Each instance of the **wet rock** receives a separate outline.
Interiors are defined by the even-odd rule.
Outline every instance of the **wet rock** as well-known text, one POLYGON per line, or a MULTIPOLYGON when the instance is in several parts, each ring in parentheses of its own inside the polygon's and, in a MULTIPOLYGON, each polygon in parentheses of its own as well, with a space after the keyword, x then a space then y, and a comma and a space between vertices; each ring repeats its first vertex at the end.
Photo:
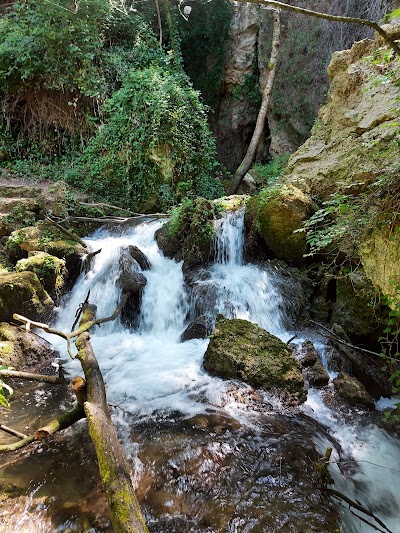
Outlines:
POLYGON ((204 315, 197 318, 189 324, 180 337, 180 341, 183 342, 193 339, 203 339, 208 337, 212 330, 213 322, 211 318, 204 315))
MULTIPOLYGON (((332 349, 331 362, 332 370, 342 372, 351 372, 365 387, 369 394, 375 398, 382 396, 391 396, 391 385, 386 374, 381 369, 382 365, 382 361, 378 355, 374 358, 373 354, 367 354, 352 348, 338 341, 332 340, 332 349)), ((331 330, 346 342, 350 342, 342 327, 334 323, 331 330)))
POLYGON ((56 358, 56 352, 50 343, 46 341, 39 336, 3 321, 0 325, 0 355, 1 363, 7 366, 12 366, 20 370, 36 371, 44 366, 50 360, 56 358))
POLYGON ((288 346, 277 338, 258 326, 245 320, 235 319, 230 320, 218 315, 216 326, 204 357, 204 368, 211 373, 227 379, 240 379, 255 387, 281 390, 288 393, 298 402, 305 401, 305 394, 304 381, 298 364, 288 346))
POLYGON ((336 298, 332 312, 331 321, 336 323, 343 327, 347 334, 357 337, 369 335, 374 331, 382 329, 382 324, 388 321, 383 319, 384 311, 387 313, 387 306, 378 303, 377 294, 372 285, 362 270, 358 270, 343 276, 336 277, 336 298))
POLYGON ((38 251, 42 251, 59 258, 65 260, 67 269, 69 274, 69 281, 73 282, 80 274, 82 262, 82 258, 86 251, 82 245, 77 241, 69 239, 59 230, 43 221, 41 221, 34 226, 26 227, 12 233, 7 241, 6 248, 10 256, 14 260, 18 260, 28 256, 29 252, 38 251))
POLYGON ((0 245, 0 274, 11 272, 13 270, 13 266, 7 253, 5 248, 1 243, 0 245))
POLYGON ((120 257, 119 264, 120 274, 117 283, 121 288, 123 292, 129 293, 125 306, 121 309, 121 319, 122 323, 129 327, 133 327, 137 325, 138 318, 140 313, 141 303, 143 290, 147 282, 146 277, 139 271, 139 266, 137 262, 130 254, 127 250, 123 250, 120 257))
POLYGON ((32 272, 26 271, 24 272, 4 274, 0 275, 0 321, 11 321, 14 313, 23 315, 33 319, 43 318, 51 312, 54 302, 40 284, 38 277, 32 272))
POLYGON ((297 351, 296 353, 297 359, 300 364, 302 368, 310 367, 314 365, 319 361, 319 357, 317 352, 314 346, 311 341, 305 341, 297 351))
POLYGON ((327 372, 321 362, 318 360, 312 365, 305 369, 305 375, 310 387, 318 388, 323 387, 329 383, 329 376, 327 372))
POLYGON ((307 251, 307 245, 304 232, 294 232, 303 228, 303 222, 309 218, 317 209, 312 200, 305 194, 297 188, 291 185, 277 185, 263 190, 258 196, 251 198, 247 204, 246 213, 247 225, 253 225, 263 238, 268 248, 274 253, 276 257, 294 265, 304 265, 304 255, 307 251))
POLYGON ((68 272, 65 266, 65 260, 56 257, 44 252, 30 252, 28 258, 18 261, 15 268, 17 272, 29 271, 35 273, 44 288, 53 298, 58 299, 65 289, 68 272))
POLYGON ((364 405, 372 407, 374 406, 374 401, 365 388, 357 379, 345 373, 341 373, 338 377, 333 380, 334 385, 337 392, 340 396, 346 400, 351 403, 364 405))
POLYGON ((215 316, 215 310, 217 299, 217 287, 211 283, 207 283, 211 278, 210 273, 203 269, 197 269, 195 270, 190 270, 185 272, 185 281, 190 293, 191 299, 191 305, 194 309, 195 315, 200 316, 205 315, 211 317, 215 316))
POLYGON ((136 246, 132 245, 130 245, 127 249, 132 257, 134 258, 139 265, 142 270, 150 270, 151 266, 151 265, 148 259, 144 253, 136 246))

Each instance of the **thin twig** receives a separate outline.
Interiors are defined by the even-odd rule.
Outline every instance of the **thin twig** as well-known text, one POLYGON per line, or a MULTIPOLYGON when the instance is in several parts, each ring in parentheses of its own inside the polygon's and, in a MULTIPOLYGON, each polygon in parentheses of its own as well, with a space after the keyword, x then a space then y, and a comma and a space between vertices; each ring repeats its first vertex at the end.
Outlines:
POLYGON ((363 352, 376 357, 382 357, 379 353, 371 351, 347 342, 340 337, 328 328, 321 324, 310 319, 308 321, 314 324, 328 332, 329 332, 329 336, 324 335, 320 333, 323 337, 329 338, 349 347, 355 350, 363 352))
POLYGON ((17 437, 21 439, 26 439, 28 436, 18 431, 8 427, 2 424, 0 424, 0 429, 5 432, 17 437))
POLYGON ((38 374, 12 370, 5 369, 0 371, 0 376, 8 378, 23 379, 27 380, 43 382, 47 383, 58 384, 62 382, 59 376, 38 374))

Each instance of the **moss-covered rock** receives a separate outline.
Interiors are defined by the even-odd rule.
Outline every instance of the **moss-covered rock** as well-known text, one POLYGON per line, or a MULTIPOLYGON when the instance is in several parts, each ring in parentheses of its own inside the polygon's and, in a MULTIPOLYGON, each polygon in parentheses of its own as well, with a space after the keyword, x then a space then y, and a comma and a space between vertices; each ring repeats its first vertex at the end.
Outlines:
POLYGON ((387 322, 387 306, 379 303, 379 296, 365 274, 362 270, 358 270, 336 277, 336 298, 333 307, 331 317, 331 321, 343 327, 348 335, 357 337, 379 332, 387 322))
POLYGON ((54 359, 56 353, 51 344, 38 336, 21 328, 12 325, 3 321, 0 325, 0 358, 3 365, 16 367, 19 370, 30 370, 42 368, 48 364, 49 359, 54 359))
POLYGON ((81 268, 81 259, 85 252, 84 247, 77 241, 69 239, 59 230, 45 221, 40 221, 34 226, 26 227, 12 233, 8 239, 6 244, 6 248, 11 258, 18 260, 28 256, 29 253, 35 251, 42 251, 61 259, 65 259, 66 265, 70 278, 74 279, 79 275, 81 268))
POLYGON ((207 263, 209 259, 214 228, 213 222, 217 215, 217 209, 215 204, 203 198, 199 197, 194 200, 185 199, 181 205, 173 210, 171 218, 162 228, 156 232, 156 238, 159 246, 164 254, 179 261, 183 260, 186 268, 193 267, 207 263))
POLYGON ((65 287, 68 273, 65 265, 66 263, 64 259, 60 259, 45 252, 30 252, 28 258, 19 260, 16 265, 16 272, 30 271, 35 273, 46 291, 54 298, 58 299, 61 295, 65 287))
POLYGON ((270 390, 278 390, 289 395, 297 401, 304 401, 305 397, 304 381, 298 364, 289 347, 279 339, 256 325, 245 320, 237 319, 229 320, 220 315, 217 318, 215 329, 204 357, 204 368, 209 372, 220 377, 230 379, 240 379, 255 387, 260 387, 270 390))
POLYGON ((48 294, 41 285, 37 276, 33 272, 25 271, 27 272, 11 273, 0 275, 0 321, 11 321, 14 313, 21 314, 33 319, 44 317, 52 310, 54 303, 48 294))
POLYGON ((5 248, 1 243, 0 246, 0 275, 6 273, 10 272, 13 270, 13 266, 7 253, 5 248))
POLYGON ((257 196, 251 198, 247 204, 246 213, 246 227, 253 225, 264 240, 268 248, 280 259, 296 265, 302 265, 307 251, 307 243, 303 232, 295 232, 303 227, 303 222, 309 218, 316 210, 316 206, 310 198, 297 188, 290 185, 278 185, 265 189, 257 196))

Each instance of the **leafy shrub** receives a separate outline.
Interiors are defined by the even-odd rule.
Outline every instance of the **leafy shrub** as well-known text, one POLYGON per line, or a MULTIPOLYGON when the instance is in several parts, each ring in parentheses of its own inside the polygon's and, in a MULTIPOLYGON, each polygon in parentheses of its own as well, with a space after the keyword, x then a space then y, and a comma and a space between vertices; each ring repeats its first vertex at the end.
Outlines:
POLYGON ((104 107, 106 115, 104 124, 90 141, 76 168, 65 175, 67 181, 107 200, 135 209, 148 209, 152 207, 163 207, 175 203, 180 193, 202 194, 210 198, 222 193, 219 181, 211 177, 214 166, 214 143, 208 127, 204 108, 200 102, 198 93, 194 91, 183 74, 155 65, 142 69, 131 69, 125 79, 122 88, 107 101, 104 107))
POLYGON ((256 163, 249 172, 256 178, 257 182, 260 182, 264 186, 270 186, 275 184, 278 179, 283 173, 290 155, 288 154, 284 154, 276 157, 272 159, 266 164, 256 163))

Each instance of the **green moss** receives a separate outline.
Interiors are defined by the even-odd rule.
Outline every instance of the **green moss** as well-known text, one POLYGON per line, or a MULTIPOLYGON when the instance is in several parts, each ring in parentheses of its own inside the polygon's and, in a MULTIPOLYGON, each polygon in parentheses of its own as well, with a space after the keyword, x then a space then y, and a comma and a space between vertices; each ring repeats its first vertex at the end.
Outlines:
POLYGON ((267 389, 283 389, 303 399, 304 393, 304 382, 297 362, 287 345, 260 327, 245 320, 235 319, 230 320, 218 315, 215 330, 212 336, 204 358, 204 368, 212 373, 224 378, 233 379, 240 379, 255 387, 261 387, 267 389))
POLYGON ((294 264, 302 264, 307 250, 307 245, 304 233, 295 232, 303 227, 303 222, 309 218, 316 209, 311 199, 294 186, 290 185, 283 185, 279 184, 262 190, 259 195, 251 198, 246 207, 246 219, 251 221, 257 231, 263 238, 267 245, 275 254, 279 258, 294 264))
POLYGON ((45 252, 38 252, 40 253, 35 253, 26 259, 22 259, 16 263, 16 272, 30 271, 35 273, 46 290, 59 298, 65 285, 67 273, 65 266, 65 260, 56 257, 48 254, 45 252))

